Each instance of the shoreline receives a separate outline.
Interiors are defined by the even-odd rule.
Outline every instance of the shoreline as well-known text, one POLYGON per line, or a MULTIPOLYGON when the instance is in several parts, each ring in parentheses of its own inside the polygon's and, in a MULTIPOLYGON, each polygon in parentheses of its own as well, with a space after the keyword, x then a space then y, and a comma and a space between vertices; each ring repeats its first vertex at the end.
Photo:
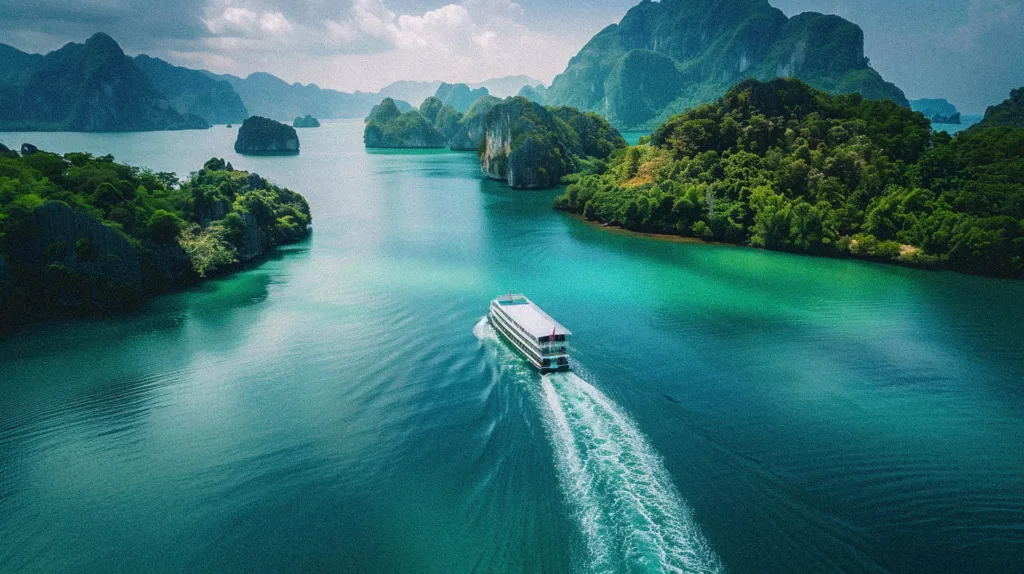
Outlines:
POLYGON ((890 261, 866 257, 859 257, 851 255, 839 256, 820 255, 781 250, 775 250, 741 244, 715 241, 709 241, 694 237, 687 237, 675 235, 632 231, 617 225, 613 225, 587 220, 580 214, 564 211, 565 214, 593 228, 619 235, 664 242, 713 246, 720 246, 759 251, 833 260, 852 261, 871 264, 878 264, 898 268, 919 270, 929 272, 946 272, 965 276, 999 280, 1020 281, 1014 278, 989 275, 979 275, 961 272, 939 266, 931 266, 917 265, 896 260, 890 261))
POLYGON ((591 227, 615 234, 640 238, 676 243, 731 247, 748 249, 761 250, 761 248, 740 244, 706 240, 695 237, 689 237, 677 235, 634 231, 620 226, 602 223, 585 219, 582 215, 566 211, 561 212, 591 227))

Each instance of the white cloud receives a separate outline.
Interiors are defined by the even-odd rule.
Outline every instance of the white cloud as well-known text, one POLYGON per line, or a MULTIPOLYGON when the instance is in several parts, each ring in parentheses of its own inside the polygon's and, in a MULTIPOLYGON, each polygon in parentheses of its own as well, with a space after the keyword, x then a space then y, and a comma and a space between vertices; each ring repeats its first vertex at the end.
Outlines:
POLYGON ((269 12, 263 14, 260 18, 260 26, 261 30, 274 34, 278 34, 289 33, 293 31, 294 27, 285 17, 281 12, 269 12))
POLYGON ((473 35, 473 41, 483 48, 489 48, 496 37, 496 33, 492 31, 488 30, 478 35, 473 35))
MULTIPOLYGON (((522 24, 523 8, 511 0, 462 0, 419 13, 396 13, 382 0, 353 0, 350 6, 332 15, 300 4, 270 4, 276 0, 210 0, 204 22, 209 33, 202 43, 221 58, 207 60, 223 64, 234 61, 233 72, 269 71, 291 81, 313 82, 335 88, 373 90, 398 79, 419 80, 472 81, 513 74, 527 74, 547 80, 560 71, 579 47, 561 37, 534 32, 522 24)), ((211 66, 222 71, 229 66, 211 66)))
POLYGON ((214 34, 244 33, 250 31, 256 24, 258 17, 256 13, 248 9, 228 6, 219 14, 211 18, 205 18, 203 21, 209 31, 214 34))
POLYGON ((276 36, 293 32, 294 27, 281 11, 266 11, 258 12, 250 8, 230 5, 219 10, 215 9, 207 9, 208 16, 203 21, 208 31, 215 36, 251 36, 266 33, 276 36))

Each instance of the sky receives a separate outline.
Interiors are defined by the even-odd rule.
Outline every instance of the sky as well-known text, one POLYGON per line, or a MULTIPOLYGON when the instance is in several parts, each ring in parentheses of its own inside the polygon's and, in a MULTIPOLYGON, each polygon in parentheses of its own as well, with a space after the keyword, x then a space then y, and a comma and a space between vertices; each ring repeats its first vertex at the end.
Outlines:
MULTIPOLYGON (((240 75, 263 70, 288 80, 344 90, 374 91, 395 80, 436 80, 472 82, 513 74, 525 74, 548 83, 565 68, 569 59, 597 32, 620 19, 637 0, 597 0, 589 2, 545 0, 240 0, 0 0, 0 41, 26 51, 44 53, 102 30, 115 38, 129 54, 147 53, 181 65, 240 75)), ((864 28, 866 54, 882 76, 900 86, 910 98, 945 97, 966 113, 981 113, 986 106, 1006 99, 1011 88, 1024 86, 1024 0, 768 0, 790 16, 808 10, 841 15, 864 28)))

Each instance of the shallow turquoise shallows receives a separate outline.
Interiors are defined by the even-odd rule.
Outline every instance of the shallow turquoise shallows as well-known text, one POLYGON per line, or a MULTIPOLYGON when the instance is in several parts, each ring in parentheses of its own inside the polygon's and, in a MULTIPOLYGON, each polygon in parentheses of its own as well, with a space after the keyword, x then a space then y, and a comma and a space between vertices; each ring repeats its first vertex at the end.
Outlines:
POLYGON ((305 194, 314 212, 314 236, 249 270, 153 301, 135 316, 34 325, 0 343, 0 571, 90 572, 127 571, 559 572, 672 570, 750 572, 1021 572, 1024 566, 1024 283, 719 246, 672 243, 607 232, 550 209, 556 191, 522 193, 481 178, 474 153, 364 151, 359 121, 339 121, 301 132, 301 156, 247 159, 231 153, 235 129, 137 134, 0 134, 11 148, 25 141, 53 151, 83 150, 183 176, 215 155, 305 194), (576 373, 540 377, 482 322, 491 298, 509 291, 523 292, 572 331, 576 373))

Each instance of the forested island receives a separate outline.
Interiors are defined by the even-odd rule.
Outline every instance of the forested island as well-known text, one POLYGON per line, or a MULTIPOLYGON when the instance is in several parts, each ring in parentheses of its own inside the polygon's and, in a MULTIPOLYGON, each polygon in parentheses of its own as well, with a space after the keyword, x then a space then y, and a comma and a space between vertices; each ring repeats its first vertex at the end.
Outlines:
POLYGON ((603 162, 614 150, 626 147, 626 141, 605 119, 594 113, 582 113, 570 107, 549 108, 521 96, 512 97, 502 100, 484 94, 463 113, 435 96, 424 101, 418 110, 401 112, 393 100, 387 98, 372 111, 364 130, 364 143, 367 148, 444 148, 463 151, 477 151, 483 172, 490 178, 506 181, 510 187, 521 189, 540 189, 555 186, 567 175, 588 170, 603 169, 603 162))
POLYGON ((366 123, 364 130, 364 143, 367 148, 442 148, 446 146, 446 140, 442 134, 416 110, 410 110, 403 113, 392 98, 385 98, 379 105, 374 107, 366 123))
POLYGON ((490 178, 506 181, 510 187, 518 189, 542 189, 557 185, 563 177, 582 171, 604 171, 604 162, 614 150, 626 148, 626 141, 605 119, 593 113, 582 113, 570 107, 549 108, 517 95, 498 104, 487 112, 484 135, 478 149, 482 170, 490 178))
POLYGON ((891 101, 872 101, 857 94, 832 96, 791 78, 764 82, 749 79, 735 86, 720 100, 671 118, 638 146, 614 153, 606 171, 577 178, 555 202, 556 208, 578 214, 589 220, 637 231, 685 236, 817 255, 848 256, 1006 277, 1024 277, 1024 130, 1011 126, 1014 97, 990 112, 988 120, 955 137, 931 130, 927 118, 891 101))
POLYGON ((297 155, 300 150, 300 142, 295 128, 274 120, 257 116, 253 116, 246 119, 239 129, 234 148, 237 153, 244 155, 297 155))
POLYGON ((256 174, 236 170, 222 159, 212 159, 182 184, 172 173, 157 173, 115 162, 111 156, 95 157, 85 153, 71 153, 61 156, 24 146, 25 155, 0 147, 0 329, 11 328, 33 319, 108 312, 134 306, 151 295, 181 287, 259 257, 275 246, 294 242, 308 236, 311 217, 307 201, 299 194, 272 184, 256 174))
POLYGON ((321 126, 321 125, 318 119, 308 114, 303 117, 296 117, 293 121, 293 127, 298 128, 317 128, 321 126))

